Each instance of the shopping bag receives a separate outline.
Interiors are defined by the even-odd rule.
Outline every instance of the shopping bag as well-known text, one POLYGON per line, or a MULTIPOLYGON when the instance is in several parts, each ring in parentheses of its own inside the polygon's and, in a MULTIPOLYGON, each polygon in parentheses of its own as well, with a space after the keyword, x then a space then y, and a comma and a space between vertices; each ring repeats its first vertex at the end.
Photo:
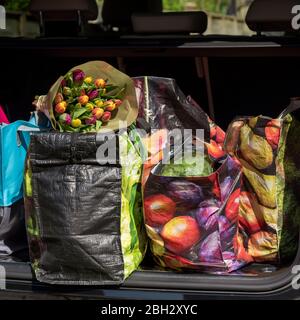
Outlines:
POLYGON ((300 100, 292 100, 290 105, 276 120, 265 116, 249 117, 244 117, 234 120, 229 127, 226 138, 225 148, 227 152, 238 159, 242 167, 242 189, 241 193, 239 215, 240 231, 248 253, 257 262, 272 262, 277 263, 293 259, 297 251, 300 223, 299 190, 300 164, 299 159, 300 145, 298 139, 300 131, 300 122, 290 114, 300 108, 300 100))
POLYGON ((15 254, 19 252, 28 248, 27 241, 25 225, 24 205, 23 198, 10 206, 4 207, 0 207, 0 256, 7 256, 15 254))
POLYGON ((149 133, 144 137, 143 142, 148 155, 145 160, 143 171, 142 184, 144 185, 151 170, 162 158, 162 151, 165 147, 167 142, 167 133, 175 129, 191 129, 195 135, 195 130, 199 129, 203 130, 203 138, 207 145, 207 149, 212 157, 221 157, 225 154, 222 148, 225 137, 224 131, 214 123, 198 104, 193 100, 191 96, 185 96, 174 79, 148 76, 134 78, 139 108, 137 123, 140 128, 149 133))
POLYGON ((205 138, 208 141, 210 137, 210 125, 212 122, 207 115, 193 99, 189 96, 186 97, 179 87, 174 79, 168 78, 148 76, 133 78, 135 83, 137 99, 138 99, 139 110, 138 117, 144 119, 149 125, 150 129, 166 129, 171 130, 176 128, 187 129, 203 129, 205 138))
POLYGON ((40 130, 35 124, 20 120, 9 124, 4 124, 0 125, 0 142, 1 146, 0 161, 1 170, 0 191, 0 207, 6 207, 11 205, 23 197, 23 180, 25 159, 27 150, 30 140, 30 132, 40 130))
POLYGON ((159 265, 175 269, 190 269, 209 272, 230 272, 238 269, 252 261, 251 255, 246 254, 239 235, 238 215, 241 177, 240 165, 228 155, 218 159, 211 159, 206 149, 205 154, 196 155, 194 167, 190 162, 186 164, 168 164, 158 163, 151 171, 144 188, 144 212, 146 229, 151 240, 150 245, 153 255, 159 265), (197 167, 204 156, 205 162, 203 168, 197 167))
POLYGON ((132 129, 130 140, 127 130, 109 140, 116 148, 116 162, 108 162, 98 154, 106 143, 95 133, 88 133, 84 134, 51 132, 47 133, 37 133, 32 136, 27 162, 27 167, 25 177, 25 200, 26 222, 31 261, 37 279, 42 282, 58 284, 75 285, 110 285, 122 283, 139 265, 143 258, 146 247, 146 239, 144 230, 140 186, 142 160, 135 145, 138 138, 132 129))
POLYGON ((3 123, 4 123, 8 124, 9 122, 6 115, 5 114, 0 104, 0 124, 3 123))
POLYGON ((38 126, 32 123, 24 121, 17 121, 10 124, 4 124, 0 125, 0 142, 1 146, 0 159, 1 172, 0 187, 0 255, 9 255, 26 248, 27 244, 24 215, 23 190, 23 179, 26 154, 30 139, 30 132, 39 130, 38 126))
MULTIPOLYGON (((148 157, 144 163, 143 174, 143 191, 145 224, 150 243, 150 248, 155 259, 160 266, 179 270, 184 269, 212 272, 226 272, 235 270, 252 261, 251 257, 245 253, 244 247, 238 234, 238 208, 240 189, 240 167, 231 157, 226 155, 222 148, 225 137, 224 131, 214 123, 191 97, 186 97, 178 87, 173 79, 150 77, 135 78, 139 103, 139 115, 153 131, 149 130, 149 134, 143 139, 148 157), (184 129, 190 129, 194 139, 198 140, 196 129, 203 129, 202 135, 203 149, 196 152, 196 161, 192 164, 183 158, 182 164, 178 165, 171 163, 165 165, 164 158, 165 150, 170 150, 169 135, 175 128, 182 131, 184 137, 184 129)), ((176 154, 176 148, 172 153, 174 159, 176 154)), ((181 147, 186 151, 186 142, 181 147)), ((191 148, 194 153, 195 144, 191 148)))

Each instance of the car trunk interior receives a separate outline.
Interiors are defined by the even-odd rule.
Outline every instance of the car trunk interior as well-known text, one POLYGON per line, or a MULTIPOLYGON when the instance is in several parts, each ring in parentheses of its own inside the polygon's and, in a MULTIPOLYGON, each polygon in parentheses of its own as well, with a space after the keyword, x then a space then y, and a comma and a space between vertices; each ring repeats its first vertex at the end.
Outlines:
MULTIPOLYGON (((104 60, 132 76, 149 75, 174 78, 184 93, 193 97, 208 114, 214 112, 216 123, 225 130, 229 124, 238 115, 257 115, 261 114, 275 118, 289 103, 290 98, 300 96, 299 72, 300 68, 300 54, 299 57, 255 55, 247 54, 247 47, 245 56, 241 56, 237 53, 222 57, 222 53, 205 57, 183 56, 179 54, 171 56, 160 55, 156 52, 152 55, 150 50, 143 57, 143 53, 123 56, 121 47, 118 56, 113 56, 93 54, 93 48, 84 48, 86 56, 76 52, 76 47, 69 50, 67 56, 53 54, 45 50, 34 51, 32 47, 27 50, 2 51, 2 57, 5 62, 1 68, 0 84, 3 100, 2 102, 11 120, 22 119, 28 119, 29 113, 33 108, 31 104, 36 95, 46 94, 52 83, 64 72, 74 66, 90 60, 104 60)), ((160 270, 154 263, 148 253, 140 270, 136 272, 123 284, 122 288, 133 288, 175 290, 189 290, 245 292, 262 292, 275 291, 283 288, 291 282, 291 265, 300 264, 300 251, 294 261, 286 262, 281 265, 253 264, 239 271, 228 275, 210 274, 184 273, 160 270)), ((0 262, 7 266, 7 277, 20 284, 33 279, 26 252, 14 257, 0 258, 0 262)), ((75 289, 84 292, 87 288, 75 289)), ((216 48, 215 53, 220 49, 216 48)))

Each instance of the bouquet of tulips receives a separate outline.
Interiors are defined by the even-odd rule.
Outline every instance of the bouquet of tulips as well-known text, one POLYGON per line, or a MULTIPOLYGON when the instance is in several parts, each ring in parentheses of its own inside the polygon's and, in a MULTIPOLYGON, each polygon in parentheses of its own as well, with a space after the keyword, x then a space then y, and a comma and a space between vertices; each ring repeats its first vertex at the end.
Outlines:
POLYGON ((59 91, 56 95, 53 103, 55 118, 60 131, 83 132, 92 132, 99 131, 102 125, 108 123, 112 117, 116 115, 118 109, 122 104, 120 97, 124 89, 116 86, 101 78, 93 79, 93 76, 88 76, 80 69, 75 69, 75 70, 68 72, 62 81, 59 91))
POLYGON ((60 77, 51 88, 47 96, 36 97, 34 104, 41 111, 49 118, 54 129, 63 132, 97 132, 102 129, 118 130, 123 122, 127 126, 131 125, 136 119, 138 112, 134 83, 128 76, 122 73, 107 63, 100 61, 92 61, 76 67, 69 71, 64 77, 60 77))

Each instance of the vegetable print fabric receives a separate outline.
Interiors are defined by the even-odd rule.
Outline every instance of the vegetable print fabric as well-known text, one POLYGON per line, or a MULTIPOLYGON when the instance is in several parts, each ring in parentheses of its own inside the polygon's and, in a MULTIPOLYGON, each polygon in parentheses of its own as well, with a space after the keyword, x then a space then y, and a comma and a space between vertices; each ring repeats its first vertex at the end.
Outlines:
POLYGON ((246 250, 256 262, 279 262, 286 259, 291 259, 295 256, 297 249, 299 222, 299 195, 298 195, 300 168, 298 159, 299 153, 299 122, 288 115, 282 119, 273 119, 262 116, 240 119, 233 122, 228 129, 225 146, 228 153, 236 157, 241 163, 243 176, 242 180, 243 184, 240 201, 239 228, 244 240, 246 250))
MULTIPOLYGON (((212 272, 228 272, 236 270, 252 261, 252 257, 245 251, 243 239, 239 234, 238 225, 239 203, 241 189, 241 172, 239 163, 231 157, 226 155, 222 148, 225 136, 222 130, 208 119, 210 127, 210 142, 205 142, 205 150, 203 171, 201 173, 196 161, 195 167, 190 166, 186 167, 184 163, 180 165, 164 164, 160 162, 150 170, 150 165, 146 162, 144 168, 144 213, 147 232, 150 239, 150 246, 156 261, 160 266, 179 270, 184 269, 212 272)), ((158 139, 154 135, 152 139, 158 139)))

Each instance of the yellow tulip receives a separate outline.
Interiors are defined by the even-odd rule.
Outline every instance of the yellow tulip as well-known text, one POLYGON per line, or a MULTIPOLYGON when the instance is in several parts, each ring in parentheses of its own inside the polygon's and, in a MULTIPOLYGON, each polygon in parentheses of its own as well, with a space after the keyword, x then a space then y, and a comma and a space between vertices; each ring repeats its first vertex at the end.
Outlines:
POLYGON ((106 83, 104 79, 96 79, 95 82, 95 86, 99 88, 104 88, 106 85, 106 83))
POLYGON ((96 102, 95 102, 97 107, 100 108, 104 105, 104 102, 101 100, 96 100, 96 102))
POLYGON ((88 84, 92 83, 93 79, 91 76, 89 76, 85 78, 84 81, 84 82, 88 84))
POLYGON ((87 111, 92 111, 94 109, 94 105, 91 103, 87 103, 85 107, 89 110, 87 111))
POLYGON ((71 125, 73 126, 71 127, 78 128, 81 124, 81 120, 79 119, 73 119, 71 125))

